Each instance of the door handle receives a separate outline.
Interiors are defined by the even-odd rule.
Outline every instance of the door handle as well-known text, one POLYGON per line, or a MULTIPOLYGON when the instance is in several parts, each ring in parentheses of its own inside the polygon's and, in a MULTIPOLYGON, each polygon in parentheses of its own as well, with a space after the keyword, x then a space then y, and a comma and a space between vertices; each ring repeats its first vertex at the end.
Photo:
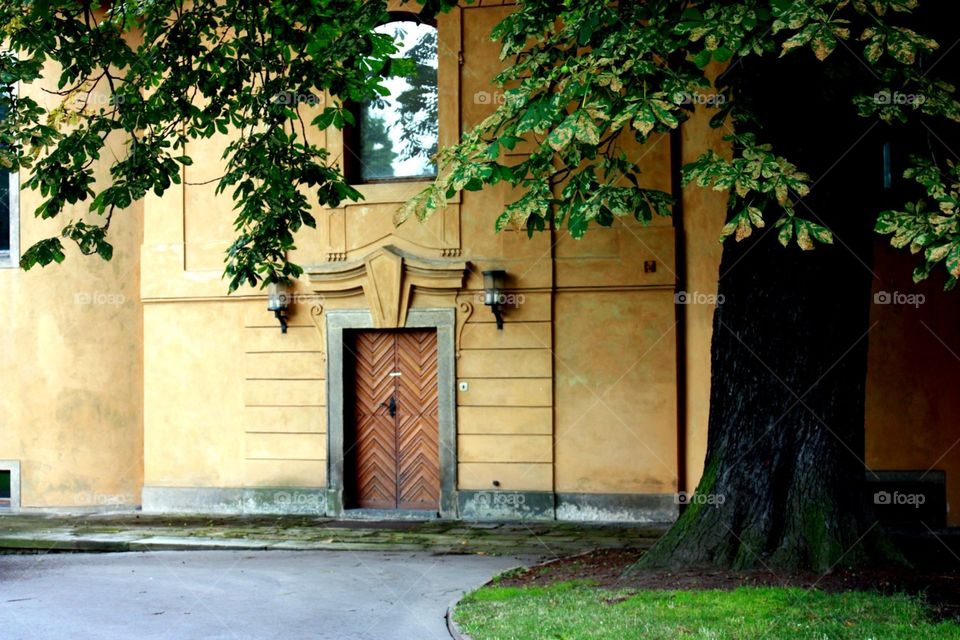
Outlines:
POLYGON ((381 403, 380 407, 386 407, 391 417, 396 417, 396 404, 395 397, 391 396, 388 403, 381 403))

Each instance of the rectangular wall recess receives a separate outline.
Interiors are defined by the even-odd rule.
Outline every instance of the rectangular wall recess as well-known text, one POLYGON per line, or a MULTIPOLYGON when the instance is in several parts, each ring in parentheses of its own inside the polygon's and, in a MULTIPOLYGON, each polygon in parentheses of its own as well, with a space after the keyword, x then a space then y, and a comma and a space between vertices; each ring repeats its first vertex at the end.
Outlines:
POLYGON ((0 514, 14 512, 20 511, 20 462, 17 460, 0 460, 0 514))

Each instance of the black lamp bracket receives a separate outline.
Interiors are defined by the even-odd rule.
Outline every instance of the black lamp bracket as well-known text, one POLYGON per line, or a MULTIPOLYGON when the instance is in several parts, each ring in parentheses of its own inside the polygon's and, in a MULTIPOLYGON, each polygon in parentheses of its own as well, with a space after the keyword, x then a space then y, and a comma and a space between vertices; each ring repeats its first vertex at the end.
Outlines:
POLYGON ((274 314, 280 324, 281 328, 281 333, 286 334, 288 325, 286 316, 284 315, 284 311, 280 309, 274 310, 274 314))
POLYGON ((491 305, 491 309, 496 319, 497 329, 502 331, 504 326, 503 314, 499 304, 491 305))

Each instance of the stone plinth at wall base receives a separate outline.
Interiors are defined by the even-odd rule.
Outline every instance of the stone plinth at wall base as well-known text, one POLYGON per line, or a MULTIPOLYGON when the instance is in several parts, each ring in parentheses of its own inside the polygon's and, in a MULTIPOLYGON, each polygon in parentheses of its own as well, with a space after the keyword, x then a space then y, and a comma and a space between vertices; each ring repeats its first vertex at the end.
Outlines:
MULTIPOLYGON (((69 516, 100 515, 127 515, 140 513, 140 505, 132 504, 111 504, 109 505, 83 506, 60 506, 22 507, 18 513, 22 515, 69 516)), ((5 511, 0 510, 0 516, 4 515, 5 511)))
POLYGON ((145 513, 247 514, 256 515, 324 515, 327 510, 327 491, 323 488, 300 488, 294 487, 272 488, 218 488, 196 487, 166 487, 144 486, 142 496, 142 508, 145 513))
POLYGON ((519 520, 555 520, 554 494, 549 492, 493 491, 477 491, 461 490, 457 493, 460 519, 478 521, 519 520))
POLYGON ((469 491, 461 490, 458 495, 459 517, 465 520, 487 521, 508 520, 554 520, 588 522, 661 523, 675 521, 679 513, 674 494, 615 494, 494 491, 469 491))
POLYGON ((675 494, 603 494, 581 493, 557 493, 556 498, 556 519, 565 521, 659 523, 675 521, 679 514, 679 506, 676 501, 675 494))
MULTIPOLYGON (((650 523, 672 522, 679 514, 674 494, 598 494, 507 491, 482 491, 460 490, 456 495, 458 519, 469 521, 548 521, 650 523)), ((143 490, 143 513, 307 515, 342 517, 361 517, 367 513, 363 510, 337 510, 336 500, 326 488, 230 488, 145 486, 143 490)), ((391 519, 391 512, 376 513, 378 519, 391 519)), ((424 519, 423 513, 409 514, 424 519)))

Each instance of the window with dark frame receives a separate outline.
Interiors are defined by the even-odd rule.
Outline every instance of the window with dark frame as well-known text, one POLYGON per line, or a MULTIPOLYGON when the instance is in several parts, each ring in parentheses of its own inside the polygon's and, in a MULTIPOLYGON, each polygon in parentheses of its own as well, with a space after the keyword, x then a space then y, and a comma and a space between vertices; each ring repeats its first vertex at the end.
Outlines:
POLYGON ((11 249, 11 209, 10 186, 10 172, 0 167, 0 252, 9 253, 11 249))
POLYGON ((391 14, 392 20, 377 28, 378 32, 392 36, 399 46, 396 56, 411 59, 416 68, 412 76, 387 78, 382 83, 390 93, 378 99, 351 106, 356 124, 345 131, 345 168, 349 180, 354 184, 431 179, 437 175, 434 159, 439 143, 438 82, 438 42, 436 26, 418 20, 414 14, 391 14))
POLYGON ((10 470, 0 470, 0 508, 10 508, 12 505, 12 475, 10 470))

